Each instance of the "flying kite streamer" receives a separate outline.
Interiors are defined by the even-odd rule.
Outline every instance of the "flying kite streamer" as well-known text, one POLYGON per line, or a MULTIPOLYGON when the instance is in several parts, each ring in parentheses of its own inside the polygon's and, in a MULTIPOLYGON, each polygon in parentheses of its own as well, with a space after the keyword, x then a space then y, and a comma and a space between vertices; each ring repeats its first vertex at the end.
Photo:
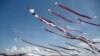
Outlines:
MULTIPOLYGON (((90 42, 85 38, 81 36, 79 36, 76 38, 76 36, 72 35, 69 33, 70 39, 75 39, 79 40, 89 45, 89 47, 95 50, 97 50, 97 48, 90 44, 90 42)), ((69 38, 68 37, 61 35, 50 30, 45 28, 44 30, 48 32, 52 33, 65 38, 69 38)))
POLYGON ((60 48, 66 50, 72 51, 76 51, 80 53, 81 52, 75 49, 69 49, 64 47, 51 44, 48 44, 51 46, 60 48))
MULTIPOLYGON (((79 40, 87 44, 88 44, 88 46, 94 50, 98 51, 98 49, 91 44, 90 45, 91 42, 84 37, 80 36, 77 37, 69 33, 70 38, 70 39, 74 39, 79 40)), ((48 32, 52 33, 65 38, 69 38, 69 37, 64 36, 54 32, 50 30, 45 28, 44 30, 48 32)))
POLYGON ((49 20, 43 17, 38 15, 38 14, 35 13, 34 9, 30 9, 29 7, 28 11, 34 16, 46 24, 55 28, 64 33, 67 37, 66 38, 70 39, 74 39, 79 40, 87 44, 88 44, 88 46, 94 50, 99 51, 99 50, 90 43, 89 42, 85 37, 81 36, 77 36, 73 35, 69 32, 68 31, 67 33, 65 28, 60 26, 49 20))
POLYGON ((54 32, 51 30, 44 28, 45 31, 51 33, 52 33, 59 36, 70 39, 77 39, 74 37, 75 38, 72 37, 67 36, 69 37, 65 36, 64 36, 55 32, 54 32))
POLYGON ((66 36, 61 35, 50 30, 46 28, 43 28, 43 30, 45 30, 47 32, 60 36, 66 38, 66 36))
POLYGON ((38 14, 31 12, 30 11, 32 9, 29 9, 30 14, 31 13, 37 18, 41 20, 43 22, 57 29, 62 32, 66 33, 67 37, 68 36, 71 38, 76 38, 74 37, 68 32, 67 33, 66 32, 65 28, 62 27, 49 20, 46 19, 46 18, 39 16, 36 15, 38 14))
POLYGON ((79 20, 82 24, 82 22, 85 23, 95 26, 100 27, 100 25, 98 24, 93 23, 83 20, 78 18, 78 22, 79 20))
POLYGON ((91 17, 81 14, 65 6, 61 4, 58 4, 56 1, 55 4, 59 7, 72 13, 79 16, 89 19, 93 19, 91 17))
POLYGON ((43 17, 38 15, 38 14, 35 13, 34 9, 30 9, 30 7, 28 10, 30 13, 41 21, 47 24, 48 25, 49 25, 57 29, 62 32, 66 32, 66 30, 62 27, 49 20, 43 17))
POLYGON ((40 20, 48 25, 49 25, 57 29, 62 32, 67 34, 65 28, 60 26, 49 20, 43 17, 36 14, 34 10, 35 9, 28 9, 29 12, 34 16, 40 20))
POLYGON ((66 44, 76 48, 83 49, 89 51, 95 55, 97 54, 93 51, 87 48, 81 47, 74 45, 68 43, 64 43, 66 44))
POLYGON ((40 45, 35 44, 22 39, 18 39, 20 40, 31 45, 32 45, 43 48, 51 50, 56 52, 61 56, 63 56, 58 50, 47 47, 40 45))
POLYGON ((72 23, 73 23, 73 21, 68 19, 65 17, 55 12, 50 10, 49 8, 48 10, 49 12, 54 15, 65 21, 72 23))
POLYGON ((76 39, 81 41, 85 43, 92 49, 98 51, 100 51, 100 50, 99 50, 93 45, 94 44, 89 41, 89 40, 82 36, 77 36, 73 35, 70 33, 68 33, 67 36, 68 36, 72 39, 76 39))

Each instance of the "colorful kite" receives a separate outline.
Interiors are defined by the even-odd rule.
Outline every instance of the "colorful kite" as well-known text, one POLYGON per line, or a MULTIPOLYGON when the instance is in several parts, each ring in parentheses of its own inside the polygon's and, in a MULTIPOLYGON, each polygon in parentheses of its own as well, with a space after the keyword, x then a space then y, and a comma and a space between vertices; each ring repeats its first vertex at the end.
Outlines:
POLYGON ((100 25, 98 24, 93 23, 83 20, 78 18, 78 21, 82 23, 86 23, 94 26, 100 27, 100 25))
POLYGON ((55 12, 50 10, 49 8, 48 10, 49 12, 54 15, 65 21, 72 23, 73 23, 73 21, 68 19, 65 17, 55 12))
POLYGON ((93 19, 91 17, 81 14, 65 6, 61 4, 58 4, 56 1, 55 3, 56 5, 61 8, 74 14, 79 16, 89 19, 93 19))
POLYGON ((46 24, 53 27, 62 32, 66 35, 66 38, 70 39, 74 39, 79 40, 85 43, 91 48, 94 50, 99 51, 92 43, 88 43, 90 42, 85 38, 86 37, 73 35, 69 32, 66 32, 66 29, 65 28, 60 26, 49 20, 43 17, 38 15, 38 14, 35 13, 34 9, 28 9, 29 12, 34 16, 46 24))

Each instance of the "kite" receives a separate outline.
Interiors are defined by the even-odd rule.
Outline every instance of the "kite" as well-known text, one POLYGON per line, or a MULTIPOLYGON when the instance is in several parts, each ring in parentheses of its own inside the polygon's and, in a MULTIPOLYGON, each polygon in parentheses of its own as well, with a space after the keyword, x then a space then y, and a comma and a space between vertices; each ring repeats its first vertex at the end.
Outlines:
POLYGON ((62 32, 66 32, 66 30, 62 27, 49 20, 41 16, 39 16, 39 15, 35 13, 34 9, 32 9, 28 8, 28 11, 34 16, 44 23, 46 23, 46 24, 51 26, 57 29, 62 32))
MULTIPOLYGON (((38 16, 34 11, 34 9, 28 9, 29 12, 34 16, 40 20, 48 25, 49 25, 55 28, 64 33, 66 33, 66 30, 64 30, 68 28, 62 27, 49 20, 41 16, 38 16)), ((80 32, 78 30, 74 30, 72 31, 77 31, 80 32)))
POLYGON ((71 23, 73 23, 73 21, 68 19, 65 17, 55 12, 50 10, 49 8, 48 10, 49 12, 54 15, 65 21, 67 21, 71 23))
POLYGON ((70 33, 68 33, 67 36, 68 36, 72 39, 76 39, 81 41, 87 44, 88 44, 88 46, 94 50, 99 51, 93 44, 94 43, 89 43, 91 42, 84 37, 82 36, 77 36, 73 35, 70 33))
POLYGON ((93 23, 83 20, 78 18, 78 21, 82 23, 86 23, 94 26, 100 27, 100 25, 98 24, 93 23))
POLYGON ((44 28, 45 31, 52 33, 65 38, 73 39, 79 40, 89 45, 89 47, 93 49, 94 50, 99 50, 91 44, 91 42, 84 37, 82 36, 78 36, 78 37, 73 35, 69 33, 68 32, 68 37, 61 35, 52 31, 48 29, 44 28), (70 38, 69 37, 70 35, 70 38))
POLYGON ((87 44, 88 44, 88 46, 94 50, 99 51, 99 50, 90 43, 89 42, 85 37, 81 36, 77 36, 73 35, 69 32, 68 31, 67 33, 65 28, 60 26, 49 20, 43 17, 38 15, 38 14, 35 13, 34 9, 30 9, 29 7, 28 11, 34 16, 46 24, 53 27, 62 32, 67 36, 66 38, 70 39, 74 39, 79 40, 87 44))
POLYGON ((52 33, 59 36, 66 38, 67 37, 60 34, 54 32, 46 28, 43 28, 43 30, 45 30, 47 32, 52 33))
POLYGON ((76 15, 89 19, 93 19, 91 17, 81 14, 65 6, 61 4, 58 4, 56 1, 55 4, 56 5, 61 8, 70 12, 76 15))

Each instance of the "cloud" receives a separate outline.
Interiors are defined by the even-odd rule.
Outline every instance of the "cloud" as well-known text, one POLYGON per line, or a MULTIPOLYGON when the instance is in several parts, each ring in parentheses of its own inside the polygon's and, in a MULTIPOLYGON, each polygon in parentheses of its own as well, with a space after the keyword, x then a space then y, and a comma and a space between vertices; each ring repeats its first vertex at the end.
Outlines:
POLYGON ((15 46, 14 46, 10 48, 5 50, 6 52, 6 53, 10 54, 19 53, 27 53, 27 55, 32 55, 37 56, 35 55, 39 56, 37 55, 40 51, 41 52, 39 48, 38 47, 28 46, 18 48, 15 46), (35 52, 34 53, 34 54, 31 53, 35 52))
POLYGON ((19 48, 19 49, 15 46, 14 46, 10 49, 6 49, 6 51, 11 52, 24 52, 25 53, 34 51, 39 52, 40 52, 39 48, 37 47, 27 46, 19 48))

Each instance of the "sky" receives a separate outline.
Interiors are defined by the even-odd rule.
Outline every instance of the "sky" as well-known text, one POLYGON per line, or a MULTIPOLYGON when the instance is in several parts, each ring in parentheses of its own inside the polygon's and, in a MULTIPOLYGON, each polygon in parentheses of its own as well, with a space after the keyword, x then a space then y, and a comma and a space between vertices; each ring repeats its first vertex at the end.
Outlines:
MULTIPOLYGON (((85 15, 87 15, 91 17, 97 16, 97 18, 96 19, 88 20, 87 21, 95 23, 100 24, 100 5, 99 7, 100 3, 100 0, 42 0, 44 1, 36 0, 0 0, 0 13, 1 11, 0 16, 0 52, 4 51, 5 49, 10 48, 13 46, 15 46, 19 48, 25 46, 27 46, 28 45, 20 41, 15 41, 14 39, 18 38, 22 38, 31 42, 34 43, 46 46, 49 46, 46 44, 50 43, 58 45, 63 45, 63 46, 65 45, 64 42, 68 42, 74 44, 80 44, 76 42, 80 42, 78 41, 74 41, 63 38, 62 38, 59 36, 57 36, 53 34, 46 32, 42 29, 41 28, 41 27, 45 27, 50 29, 56 32, 60 33, 60 32, 49 26, 43 23, 31 15, 27 10, 27 8, 34 8, 37 13, 42 16, 47 18, 47 19, 51 20, 56 23, 62 26, 66 26, 65 27, 69 26, 73 29, 77 29, 82 31, 88 34, 83 34, 75 32, 71 32, 74 34, 86 36, 89 39, 93 39, 100 38, 100 28, 98 27, 87 24, 83 25, 77 22, 78 23, 73 23, 65 22, 57 17, 56 17, 48 12, 48 9, 54 10, 55 11, 66 17, 67 17, 72 20, 75 21, 77 21, 76 18, 77 17, 79 16, 73 14, 58 7, 53 3, 57 1, 59 3, 69 7, 70 8, 75 10, 76 11, 85 15)), ((86 18, 81 18, 84 19, 86 18)))

